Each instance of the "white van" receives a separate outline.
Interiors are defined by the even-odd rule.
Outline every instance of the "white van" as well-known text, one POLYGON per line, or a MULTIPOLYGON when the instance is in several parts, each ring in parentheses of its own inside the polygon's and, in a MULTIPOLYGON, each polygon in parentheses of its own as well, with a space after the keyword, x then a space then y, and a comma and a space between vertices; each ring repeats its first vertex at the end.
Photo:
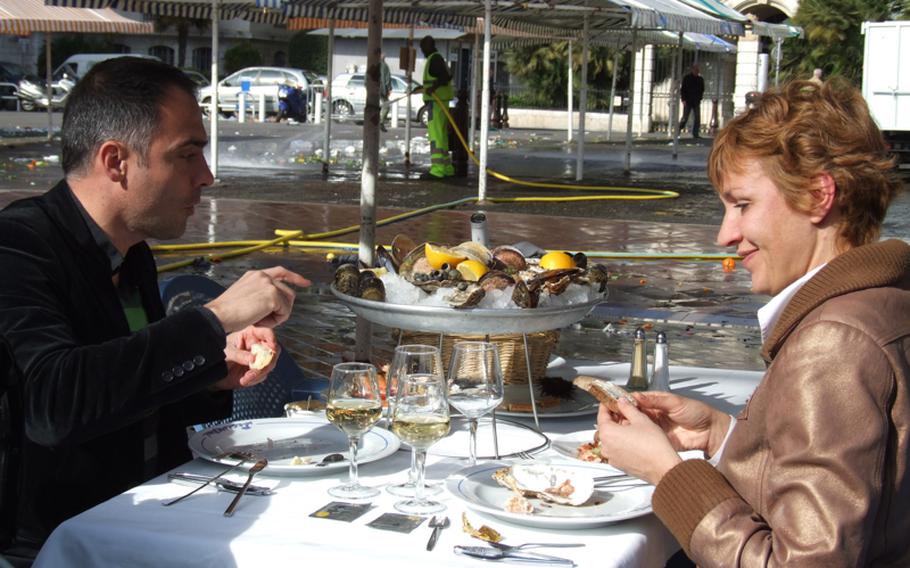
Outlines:
POLYGON ((65 78, 75 82, 82 78, 94 65, 102 61, 113 58, 127 56, 158 60, 155 56, 129 53, 97 53, 95 54, 79 54, 68 57, 54 72, 53 77, 56 82, 65 78))

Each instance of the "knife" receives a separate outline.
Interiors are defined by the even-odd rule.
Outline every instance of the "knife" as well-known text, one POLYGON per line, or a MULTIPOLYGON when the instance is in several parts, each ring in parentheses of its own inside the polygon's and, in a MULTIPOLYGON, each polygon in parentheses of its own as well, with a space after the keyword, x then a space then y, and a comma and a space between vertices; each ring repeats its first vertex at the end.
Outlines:
MULTIPOLYGON (((208 481, 210 477, 202 475, 184 472, 168 473, 168 479, 184 485, 196 485, 208 481)), ((236 493, 240 491, 242 484, 226 479, 221 478, 212 482, 222 491, 236 493)), ((247 491, 248 494, 256 496, 267 496, 274 493, 270 488, 262 486, 251 485, 247 491)))
POLYGON ((488 560, 545 565, 575 567, 575 562, 569 559, 534 553, 511 552, 480 546, 464 546, 456 545, 453 549, 456 554, 465 555, 477 558, 488 560))

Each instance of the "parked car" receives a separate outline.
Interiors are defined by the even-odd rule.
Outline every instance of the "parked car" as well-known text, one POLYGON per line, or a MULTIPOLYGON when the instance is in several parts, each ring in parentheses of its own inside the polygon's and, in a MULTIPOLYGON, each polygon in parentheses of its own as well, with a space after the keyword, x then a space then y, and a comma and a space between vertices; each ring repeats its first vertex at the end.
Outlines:
POLYGON ((193 81, 196 85, 197 89, 200 89, 209 85, 210 85, 210 81, 208 77, 196 70, 188 68, 184 68, 180 70, 182 70, 185 75, 193 81))
MULTIPOLYGON (((345 73, 336 76, 332 82, 332 115, 342 119, 362 119, 366 100, 365 73, 345 73)), ((399 113, 404 114, 407 101, 405 97, 408 90, 406 77, 403 75, 391 74, 392 92, 390 96, 390 102, 399 99, 399 113)), ((425 125, 427 118, 427 110, 422 98, 422 94, 410 94, 411 100, 411 118, 425 125)), ((410 91, 420 86, 420 84, 412 80, 410 91)))
MULTIPOLYGON (((306 96, 307 101, 312 101, 312 92, 313 80, 307 76, 316 77, 311 72, 298 68, 276 67, 250 67, 240 70, 230 75, 218 83, 219 96, 218 105, 220 113, 225 116, 232 116, 237 111, 238 97, 244 82, 249 82, 249 96, 256 105, 260 94, 265 94, 266 114, 275 114, 279 113, 278 100, 278 86, 282 84, 288 84, 300 89, 306 96)), ((199 90, 198 99, 205 113, 209 112, 213 89, 210 85, 199 90)))

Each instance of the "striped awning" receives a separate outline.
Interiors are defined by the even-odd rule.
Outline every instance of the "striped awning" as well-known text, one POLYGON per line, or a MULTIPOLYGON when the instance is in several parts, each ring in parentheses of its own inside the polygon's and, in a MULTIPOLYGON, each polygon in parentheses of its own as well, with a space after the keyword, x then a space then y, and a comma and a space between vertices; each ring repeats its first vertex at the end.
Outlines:
MULTIPOLYGON (((46 4, 53 6, 101 9, 108 8, 157 16, 166 16, 205 20, 211 19, 212 0, 45 0, 46 4)), ((256 22, 282 25, 287 21, 284 12, 284 4, 273 0, 220 0, 220 18, 226 20, 238 18, 256 22)))
POLYGON ((0 5, 0 34, 25 36, 34 33, 51 33, 60 32, 93 33, 150 34, 154 32, 153 23, 133 20, 123 16, 108 8, 85 9, 47 6, 40 0, 1 0, 0 5))

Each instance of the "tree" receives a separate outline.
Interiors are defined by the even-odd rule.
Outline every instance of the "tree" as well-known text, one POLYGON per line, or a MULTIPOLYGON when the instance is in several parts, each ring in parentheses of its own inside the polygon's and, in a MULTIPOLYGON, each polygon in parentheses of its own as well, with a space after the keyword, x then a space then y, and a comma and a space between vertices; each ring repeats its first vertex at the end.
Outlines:
POLYGON ((327 71, 327 62, 328 40, 326 36, 317 36, 308 34, 305 30, 293 35, 289 42, 288 64, 292 67, 302 68, 321 75, 327 71))
POLYGON ((826 76, 841 75, 858 85, 862 80, 863 50, 864 42, 860 27, 864 21, 880 21, 897 18, 906 18, 910 13, 910 3, 906 0, 801 0, 792 23, 804 28, 804 37, 785 41, 783 55, 783 78, 810 78, 814 68, 822 68, 826 76))
MULTIPOLYGON (((111 36, 99 35, 71 34, 54 34, 51 51, 52 61, 52 68, 55 69, 65 61, 69 56, 81 53, 116 53, 120 50, 115 46, 111 36)), ((36 67, 40 76, 44 77, 46 66, 45 43, 42 43, 38 55, 36 67)))
MULTIPOLYGON (((565 107, 567 103, 567 90, 568 72, 566 63, 568 51, 568 42, 563 41, 544 45, 513 48, 506 53, 506 63, 510 74, 522 79, 531 90, 526 102, 538 106, 554 108, 565 107)), ((601 47, 594 47, 589 50, 588 75, 588 84, 601 92, 589 93, 589 104, 596 106, 604 106, 604 100, 609 98, 609 90, 612 79, 614 49, 601 47)), ((573 69, 576 89, 581 80, 582 48, 576 43, 573 47, 573 69)), ((628 71, 621 57, 617 88, 628 88, 628 71)))
POLYGON ((246 40, 239 43, 226 51, 224 57, 225 74, 230 74, 246 67, 262 65, 262 57, 259 51, 254 47, 250 41, 246 40))
POLYGON ((200 31, 205 31, 209 27, 210 20, 171 16, 158 16, 155 20, 155 27, 156 33, 160 33, 172 27, 177 31, 178 42, 177 59, 177 67, 186 67, 186 51, 190 29, 194 27, 200 31))

